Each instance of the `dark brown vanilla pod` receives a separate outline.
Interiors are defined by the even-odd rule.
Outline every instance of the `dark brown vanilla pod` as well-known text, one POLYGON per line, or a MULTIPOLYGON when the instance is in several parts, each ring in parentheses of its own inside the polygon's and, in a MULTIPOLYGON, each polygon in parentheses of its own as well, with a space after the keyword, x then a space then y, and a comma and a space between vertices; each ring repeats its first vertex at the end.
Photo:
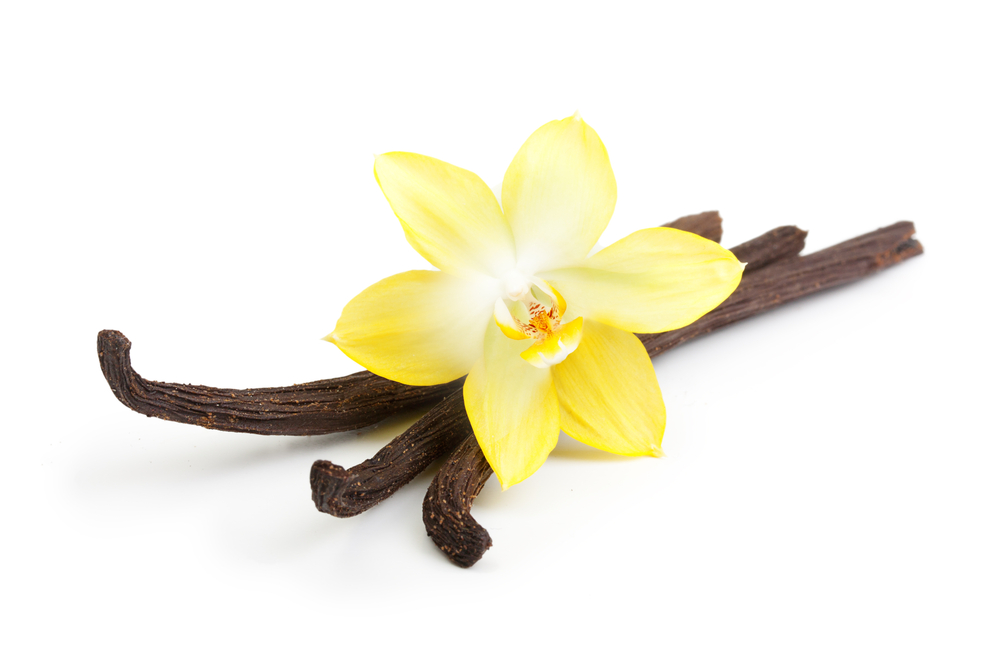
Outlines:
MULTIPOLYGON (((428 534, 451 561, 463 567, 469 567, 480 559, 492 544, 488 531, 471 516, 471 505, 493 472, 478 446, 469 449, 464 445, 444 463, 429 488, 423 504, 424 521, 428 534)), ((775 262, 793 260, 803 248, 807 232, 793 226, 778 227, 730 250, 739 260, 747 263, 744 275, 753 273, 775 262)), ((700 216, 688 216, 677 221, 681 226, 697 220, 700 216)), ((656 354, 646 345, 651 355, 656 354)), ((475 442, 474 436, 469 440, 475 442)))
MULTIPOLYGON (((651 357, 718 328, 769 310, 791 300, 863 278, 922 253, 922 245, 912 237, 915 232, 912 222, 900 222, 803 257, 794 256, 803 248, 805 232, 794 227, 779 228, 731 249, 738 259, 748 263, 741 284, 730 298, 716 309, 687 327, 672 332, 639 335, 651 357)), ((492 473, 482 452, 469 450, 446 461, 424 499, 424 522, 429 535, 451 561, 467 568, 479 560, 492 543, 485 528, 471 517, 472 502, 492 473), (442 504, 441 486, 477 490, 463 503, 442 504), (438 517, 447 516, 448 520, 428 521, 428 514, 438 517)))
POLYGON ((452 562, 466 568, 475 564, 492 545, 490 534, 470 515, 473 502, 493 472, 474 435, 470 435, 447 460, 434 478, 423 501, 423 519, 428 535, 452 562))
POLYGON ((759 270, 746 274, 735 292, 721 305, 689 326, 670 332, 639 335, 650 355, 655 356, 688 340, 741 320, 767 311, 795 299, 866 277, 922 253, 923 249, 919 241, 912 239, 915 229, 911 222, 900 222, 811 254, 773 263, 759 270))
POLYGON ((804 247, 807 232, 794 226, 783 226, 771 230, 744 243, 730 249, 737 258, 748 265, 744 272, 756 271, 776 261, 792 258, 798 255, 804 247))
POLYGON ((347 470, 328 461, 318 460, 313 465, 310 476, 313 499, 318 510, 340 517, 350 517, 369 509, 390 496, 418 475, 437 458, 449 453, 472 434, 472 429, 466 414, 462 389, 458 389, 434 407, 408 429, 385 446, 373 457, 347 470))
POLYGON ((721 242, 722 235, 723 231, 722 226, 722 219, 718 211, 709 211, 704 213, 690 215, 679 218, 673 222, 667 223, 661 226, 678 229, 696 234, 717 243, 721 242))
MULTIPOLYGON (((98 353, 103 373, 114 394, 125 406, 143 415, 217 430, 272 435, 315 435, 352 430, 371 425, 401 411, 431 405, 461 386, 462 379, 443 385, 416 387, 390 381, 366 371, 343 377, 284 387, 239 390, 145 380, 133 370, 130 360, 130 341, 118 331, 106 330, 98 333, 98 353)), ((716 211, 681 217, 667 226, 703 234, 717 241, 721 236, 721 218, 716 211)))
POLYGON ((438 401, 462 386, 463 378, 448 384, 423 387, 400 384, 365 371, 339 378, 277 388, 229 389, 146 380, 135 372, 130 361, 131 342, 119 331, 105 330, 98 334, 98 353, 102 371, 115 396, 126 406, 143 415, 219 430, 270 435, 314 435, 353 430, 369 426, 399 412, 428 405, 438 401))

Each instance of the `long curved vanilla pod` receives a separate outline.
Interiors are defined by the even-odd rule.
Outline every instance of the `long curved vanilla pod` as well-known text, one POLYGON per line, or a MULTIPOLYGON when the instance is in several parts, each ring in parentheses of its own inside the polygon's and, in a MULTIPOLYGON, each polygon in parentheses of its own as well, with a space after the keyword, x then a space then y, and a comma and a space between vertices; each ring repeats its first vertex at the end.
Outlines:
POLYGON ((147 380, 133 370, 130 359, 131 342, 119 331, 105 330, 98 333, 97 346, 101 368, 110 388, 121 403, 140 414, 217 430, 270 435, 313 435, 354 430, 369 426, 397 413, 438 402, 461 387, 464 379, 441 385, 421 387, 401 384, 364 371, 343 377, 283 387, 244 389, 230 389, 147 380))
MULTIPOLYGON (((713 311, 687 327, 666 333, 639 335, 651 358, 682 343, 753 315, 765 312, 792 300, 866 277, 922 253, 922 245, 912 237, 916 230, 911 222, 900 222, 806 256, 775 256, 767 248, 779 248, 792 239, 790 247, 801 250, 805 232, 780 231, 796 228, 779 228, 732 250, 739 259, 749 262, 741 284, 730 298, 713 311)), ((461 567, 470 567, 478 561, 492 544, 489 534, 471 515, 471 505, 493 472, 472 436, 450 456, 434 478, 424 499, 423 518, 428 535, 450 560, 461 567)))
MULTIPOLYGON (((314 435, 354 430, 371 425, 400 412, 433 405, 462 386, 463 378, 444 385, 421 387, 394 382, 364 371, 343 377, 275 388, 233 389, 155 381, 143 378, 132 367, 130 357, 131 343, 120 331, 104 330, 97 335, 97 346, 101 369, 111 390, 123 405, 143 415, 217 430, 268 435, 314 435)), ((684 217, 666 225, 692 232, 717 240, 721 237, 721 218, 717 212, 711 211, 684 217)))

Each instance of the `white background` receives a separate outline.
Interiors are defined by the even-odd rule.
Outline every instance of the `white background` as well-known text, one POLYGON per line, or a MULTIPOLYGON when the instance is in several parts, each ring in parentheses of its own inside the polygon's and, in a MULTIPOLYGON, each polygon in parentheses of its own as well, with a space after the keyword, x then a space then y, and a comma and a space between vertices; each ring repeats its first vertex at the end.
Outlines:
POLYGON ((0 11, 0 211, 3 225, 3 431, 0 467, 0 655, 6 664, 292 664, 421 663, 438 654, 446 665, 668 662, 673 665, 996 665, 1000 660, 1000 456, 997 427, 996 282, 1000 130, 996 3, 510 3, 198 3, 4 2, 0 11), (309 498, 308 469, 317 457, 353 466, 403 430, 415 415, 357 434, 299 438, 227 434, 141 417, 119 405, 103 381, 94 349, 97 331, 116 327, 132 339, 135 368, 148 378, 232 387, 279 385, 335 377, 358 367, 322 340, 351 296, 389 273, 427 266, 406 242, 372 175, 372 154, 401 149, 428 154, 472 170, 496 186, 517 149, 536 127, 578 110, 604 139, 618 180, 618 206, 602 243, 688 213, 719 209, 730 246, 782 224, 809 229, 808 252, 905 218, 914 221, 927 254, 865 281, 810 298, 676 349, 655 361, 668 412, 664 459, 622 459, 563 441, 538 474, 503 494, 491 479, 474 508, 496 544, 471 571, 451 566, 424 534, 419 507, 432 470, 370 513, 344 521, 316 512, 309 498))

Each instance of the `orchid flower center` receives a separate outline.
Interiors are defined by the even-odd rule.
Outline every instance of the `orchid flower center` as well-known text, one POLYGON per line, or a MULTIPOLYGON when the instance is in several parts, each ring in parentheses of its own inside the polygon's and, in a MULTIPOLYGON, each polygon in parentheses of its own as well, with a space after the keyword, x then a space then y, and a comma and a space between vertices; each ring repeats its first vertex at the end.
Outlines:
POLYGON ((527 276, 514 269, 501 280, 503 295, 495 301, 494 318, 501 331, 509 338, 516 340, 534 339, 534 344, 521 354, 522 358, 538 368, 548 368, 565 360, 578 347, 582 333, 583 319, 579 318, 567 323, 562 322, 566 309, 566 301, 550 284, 533 276, 527 276))

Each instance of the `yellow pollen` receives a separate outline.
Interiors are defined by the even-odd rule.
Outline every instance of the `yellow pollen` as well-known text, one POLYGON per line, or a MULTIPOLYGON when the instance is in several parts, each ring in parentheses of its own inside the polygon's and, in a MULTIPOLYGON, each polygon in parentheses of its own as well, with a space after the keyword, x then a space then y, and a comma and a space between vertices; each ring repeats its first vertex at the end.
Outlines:
POLYGON ((554 334, 559 329, 561 322, 561 316, 555 302, 549 308, 534 298, 529 291, 526 297, 520 300, 527 312, 527 322, 523 321, 511 313, 511 318, 519 331, 528 337, 538 339, 543 339, 554 334))
POLYGON ((508 337, 516 340, 533 339, 535 343, 520 355, 528 362, 540 368, 546 368, 559 363, 575 350, 579 343, 583 321, 579 318, 566 324, 562 320, 566 306, 565 301, 551 285, 537 279, 531 279, 532 283, 551 300, 548 307, 533 296, 530 287, 522 298, 510 301, 523 307, 526 317, 518 317, 503 298, 498 299, 494 311, 494 318, 501 331, 508 337))

